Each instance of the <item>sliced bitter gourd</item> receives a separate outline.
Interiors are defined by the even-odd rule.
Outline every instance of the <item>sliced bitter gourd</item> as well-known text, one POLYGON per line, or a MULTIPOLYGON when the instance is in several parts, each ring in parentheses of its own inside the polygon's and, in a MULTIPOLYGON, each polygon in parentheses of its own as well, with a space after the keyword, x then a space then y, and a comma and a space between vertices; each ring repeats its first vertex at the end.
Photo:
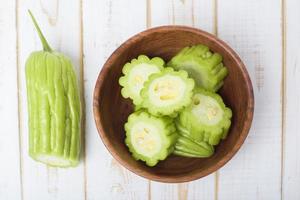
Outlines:
POLYGON ((173 153, 176 155, 188 157, 200 157, 198 158, 210 157, 214 152, 214 147, 211 145, 203 141, 202 142, 198 142, 191 139, 182 135, 180 135, 177 140, 176 145, 175 143, 175 148, 173 153))
POLYGON ((140 92, 143 87, 144 83, 148 78, 151 74, 160 72, 162 70, 165 63, 161 58, 157 57, 150 59, 146 56, 145 55, 141 55, 136 59, 132 59, 131 62, 126 63, 123 68, 122 71, 124 75, 119 80, 119 84, 123 87, 121 91, 121 93, 124 98, 128 98, 132 99, 134 104, 137 105, 141 104, 142 99, 140 95, 140 92))
POLYGON ((215 145, 219 143, 220 139, 224 139, 226 136, 231 124, 232 111, 224 105, 222 98, 218 94, 211 92, 205 90, 200 88, 198 88, 193 91, 195 91, 191 105, 181 112, 179 118, 182 125, 183 123, 190 134, 190 137, 197 141, 205 141, 212 145, 215 145))
POLYGON ((145 109, 146 107, 150 113, 157 116, 163 115, 167 115, 171 117, 176 117, 177 113, 190 104, 193 93, 192 91, 194 87, 194 80, 188 77, 188 73, 182 70, 178 71, 175 71, 171 68, 167 67, 159 73, 153 74, 149 77, 148 81, 145 82, 144 87, 141 92, 141 95, 143 99, 142 105, 145 109))
POLYGON ((142 109, 141 105, 133 105, 134 111, 140 111, 138 110, 142 109))
POLYGON ((177 70, 186 70, 191 78, 195 80, 197 86, 202 87, 207 90, 212 91, 217 91, 223 84, 223 79, 227 76, 228 72, 227 68, 223 66, 222 60, 222 56, 217 53, 212 53, 207 46, 203 45, 194 45, 196 46, 186 47, 179 52, 176 56, 172 58, 168 65, 172 67, 177 70))
POLYGON ((176 128, 177 130, 181 135, 189 137, 190 134, 188 129, 184 126, 183 126, 178 118, 176 118, 175 121, 176 128))
POLYGON ((148 166, 155 166, 159 160, 164 160, 169 154, 173 152, 175 143, 177 139, 177 135, 175 126, 171 118, 167 117, 158 117, 152 116, 146 112, 141 110, 133 113, 129 116, 128 121, 125 125, 126 137, 125 142, 133 156, 136 160, 140 160, 145 161, 148 166))
POLYGON ((190 134, 188 129, 182 125, 178 119, 176 119, 175 122, 177 130, 179 136, 175 145, 175 148, 173 153, 176 155, 188 157, 209 157, 214 154, 214 150, 213 146, 203 141, 199 142, 190 138, 190 134))

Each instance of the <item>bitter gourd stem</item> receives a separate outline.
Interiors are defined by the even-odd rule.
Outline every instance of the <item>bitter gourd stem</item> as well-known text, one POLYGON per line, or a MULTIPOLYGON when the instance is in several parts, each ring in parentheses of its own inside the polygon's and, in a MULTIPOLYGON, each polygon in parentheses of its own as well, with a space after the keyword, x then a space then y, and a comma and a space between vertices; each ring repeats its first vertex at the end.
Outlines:
POLYGON ((43 50, 48 52, 52 52, 52 50, 43 34, 35 18, 30 10, 28 10, 28 12, 31 17, 35 27, 38 33, 40 39, 43 46, 43 50))

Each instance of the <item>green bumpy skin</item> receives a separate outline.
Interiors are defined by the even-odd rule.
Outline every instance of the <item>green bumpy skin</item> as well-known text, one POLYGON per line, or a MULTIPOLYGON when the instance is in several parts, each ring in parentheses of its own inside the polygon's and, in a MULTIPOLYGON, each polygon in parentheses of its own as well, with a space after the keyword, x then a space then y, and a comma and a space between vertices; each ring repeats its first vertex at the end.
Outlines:
POLYGON ((191 157, 206 158, 212 156, 214 153, 214 147, 211 145, 205 142, 198 142, 191 139, 182 135, 180 135, 177 140, 173 154, 186 157, 191 157))
POLYGON ((128 118, 128 120, 125 125, 126 137, 125 142, 133 156, 136 160, 140 160, 145 161, 147 165, 151 167, 156 165, 160 160, 166 159, 168 155, 172 153, 174 149, 174 145, 177 140, 177 135, 175 126, 172 119, 168 117, 155 117, 144 111, 140 110, 131 114, 128 118))
POLYGON ((81 130, 80 126, 81 118, 81 108, 79 92, 76 75, 71 62, 69 58, 58 52, 53 51, 42 34, 32 14, 30 13, 44 47, 44 50, 31 53, 26 62, 26 75, 27 97, 29 120, 29 155, 35 160, 52 166, 65 167, 71 167, 76 166, 79 162, 79 158, 81 146, 81 130))
POLYGON ((190 134, 188 130, 182 125, 178 119, 176 119, 175 122, 177 130, 179 134, 179 136, 175 145, 175 148, 173 154, 180 156, 189 157, 194 157, 203 158, 212 156, 214 153, 214 147, 206 142, 203 141, 199 142, 190 138, 190 134))
POLYGON ((140 92, 144 85, 144 83, 148 78, 151 74, 160 72, 164 67, 165 63, 161 58, 157 57, 150 59, 146 56, 144 55, 140 55, 137 59, 133 59, 129 62, 125 64, 122 70, 124 76, 120 77, 119 82, 119 83, 123 88, 121 89, 121 93, 124 98, 128 98, 132 99, 134 104, 136 105, 140 105, 142 101, 142 96, 141 98, 140 92))
POLYGON ((200 88, 195 88, 194 93, 193 100, 190 106, 188 107, 180 113, 179 120, 182 127, 183 124, 187 131, 189 137, 196 141, 203 141, 207 142, 212 145, 217 145, 221 139, 225 139, 229 130, 231 123, 232 112, 230 108, 226 107, 222 99, 218 94, 211 92, 205 90, 200 88))
POLYGON ((222 56, 217 53, 212 53, 207 46, 199 44, 201 45, 197 45, 183 48, 177 55, 172 58, 168 64, 170 66, 177 70, 186 70, 191 78, 195 80, 197 86, 205 89, 214 92, 218 90, 222 87, 223 83, 223 79, 227 76, 228 72, 227 68, 223 66, 222 60, 222 56))
POLYGON ((143 97, 142 107, 146 108, 152 115, 159 116, 163 116, 176 117, 178 112, 182 110, 191 103, 191 98, 193 94, 193 90, 195 84, 193 79, 189 78, 187 72, 182 70, 178 71, 174 71, 171 67, 167 67, 159 73, 153 74, 150 76, 147 82, 145 82, 144 87, 141 92, 142 99, 143 97))

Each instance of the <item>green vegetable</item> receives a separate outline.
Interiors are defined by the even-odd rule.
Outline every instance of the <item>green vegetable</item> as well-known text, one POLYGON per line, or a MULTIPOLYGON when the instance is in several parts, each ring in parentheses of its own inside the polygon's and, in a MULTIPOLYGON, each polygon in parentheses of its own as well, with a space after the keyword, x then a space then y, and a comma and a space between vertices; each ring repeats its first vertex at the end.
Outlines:
POLYGON ((140 160, 145 161, 148 166, 155 166, 159 160, 164 160, 169 154, 173 152, 175 143, 177 139, 176 129, 173 122, 171 118, 165 117, 156 117, 151 115, 144 111, 133 112, 128 118, 128 121, 125 125, 126 137, 125 142, 133 156, 136 160, 140 160))
POLYGON ((191 98, 193 94, 194 83, 194 79, 188 78, 187 72, 183 71, 175 71, 171 68, 167 67, 159 73, 153 74, 149 77, 148 81, 145 82, 144 87, 141 92, 141 95, 143 99, 142 106, 148 109, 149 113, 157 116, 164 115, 175 117, 177 116, 177 113, 183 109, 191 103, 191 98))
POLYGON ((81 110, 79 92, 77 84, 77 79, 70 59, 58 52, 52 50, 48 44, 31 12, 29 11, 31 17, 36 28, 43 46, 43 51, 32 52, 26 63, 26 79, 28 103, 29 121, 29 153, 32 158, 38 161, 52 166, 65 167, 76 166, 79 161, 81 135, 80 130, 81 110))
POLYGON ((189 137, 190 134, 188 129, 186 127, 182 125, 179 119, 180 118, 176 118, 174 122, 175 122, 176 128, 180 134, 184 136, 189 137))
POLYGON ((190 137, 191 134, 190 134, 189 130, 180 123, 180 119, 179 121, 178 118, 175 121, 176 127, 179 134, 178 140, 177 141, 175 145, 175 148, 173 153, 176 155, 188 157, 209 157, 214 153, 214 149, 213 146, 203 141, 197 141, 190 137))
POLYGON ((141 105, 134 105, 133 107, 134 109, 132 110, 136 111, 140 111, 138 110, 142 109, 141 105))
POLYGON ((226 136, 231 124, 232 111, 224 105, 222 98, 218 94, 211 92, 205 90, 200 88, 196 88, 191 105, 181 112, 179 118, 181 126, 182 124, 188 131, 189 137, 197 141, 203 141, 207 142, 212 145, 217 145, 221 139, 225 139, 226 136))
POLYGON ((165 63, 164 62, 161 58, 157 57, 150 59, 146 56, 145 55, 141 55, 136 59, 132 59, 131 62, 125 64, 122 70, 124 76, 122 76, 119 80, 119 84, 123 87, 121 91, 121 93, 124 98, 128 98, 132 99, 135 105, 139 105, 142 101, 142 97, 140 96, 140 92, 143 87, 144 83, 148 78, 151 74, 160 72, 162 70, 165 63))
POLYGON ((122 70, 124 75, 119 79, 119 83, 122 87, 121 93, 124 98, 129 98, 133 100, 134 113, 129 116, 125 125, 126 137, 125 142, 133 156, 137 160, 142 160, 149 166, 154 166, 161 160, 166 159, 168 155, 172 153, 179 156, 199 158, 205 158, 214 155, 214 145, 217 145, 221 139, 225 139, 231 124, 232 111, 224 103, 221 97, 215 93, 223 84, 223 80, 229 72, 222 62, 222 56, 217 53, 212 53, 206 45, 195 45, 181 50, 168 64, 169 67, 164 68, 164 61, 159 58, 150 59, 146 56, 142 55, 128 63, 126 63, 122 70))
POLYGON ((227 76, 228 72, 227 68, 223 66, 222 61, 222 56, 217 53, 212 53, 207 46, 203 45, 194 45, 196 46, 186 47, 179 52, 176 56, 172 58, 168 65, 172 67, 177 70, 186 70, 191 78, 195 80, 197 86, 206 89, 210 91, 217 91, 223 84, 223 79, 227 76))
POLYGON ((214 154, 214 150, 213 146, 205 142, 198 142, 191 139, 182 135, 180 135, 175 145, 175 148, 173 153, 176 155, 190 157, 198 157, 200 158, 209 157, 214 154))

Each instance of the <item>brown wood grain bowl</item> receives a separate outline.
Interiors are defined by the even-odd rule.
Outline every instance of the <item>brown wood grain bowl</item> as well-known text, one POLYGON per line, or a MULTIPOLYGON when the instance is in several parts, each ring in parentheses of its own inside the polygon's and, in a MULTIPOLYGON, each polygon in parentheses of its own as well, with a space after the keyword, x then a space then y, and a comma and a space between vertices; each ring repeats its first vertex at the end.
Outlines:
POLYGON ((148 179, 163 182, 174 183, 185 182, 195 180, 205 176, 217 170, 230 160, 239 149, 247 136, 252 122, 254 106, 254 101, 252 85, 246 69, 243 63, 236 53, 224 42, 209 33, 193 28, 181 26, 163 26, 144 31, 132 37, 115 50, 105 63, 97 80, 94 91, 93 108, 96 125, 103 142, 109 151, 118 162, 131 171, 139 175, 148 179), (220 53, 223 57, 223 61, 229 70, 229 74, 220 92, 225 102, 233 111, 232 125, 227 138, 220 143, 216 148, 215 154, 209 158, 190 158, 180 157, 172 155, 154 167, 147 167, 143 162, 134 160, 130 154, 127 147, 124 143, 125 134, 123 126, 126 121, 129 114, 134 110, 131 101, 123 98, 120 93, 120 87, 117 81, 121 75, 123 65, 127 62, 141 54, 147 55, 151 57, 158 56, 167 61, 179 51, 182 47, 200 43, 209 46, 212 51, 220 53))

